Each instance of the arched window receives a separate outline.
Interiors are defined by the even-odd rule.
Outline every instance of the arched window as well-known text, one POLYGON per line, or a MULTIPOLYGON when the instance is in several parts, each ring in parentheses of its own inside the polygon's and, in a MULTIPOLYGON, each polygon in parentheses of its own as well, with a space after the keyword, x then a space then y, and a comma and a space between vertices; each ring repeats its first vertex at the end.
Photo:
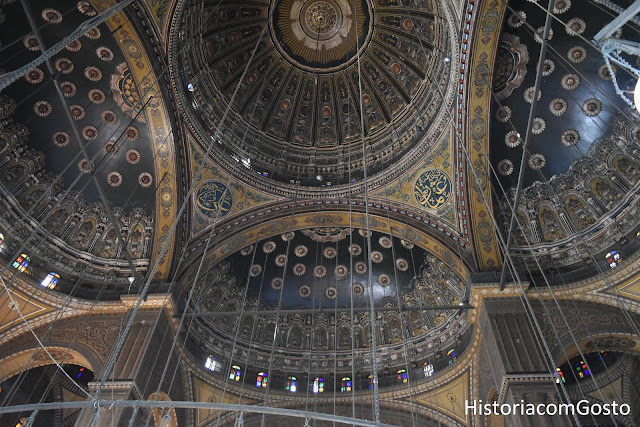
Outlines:
POLYGON ((211 355, 206 359, 205 364, 205 368, 206 368, 212 371, 219 371, 221 368, 221 364, 216 360, 215 356, 211 355))
POLYGON ((0 233, 0 244, 1 246, 4 242, 5 238, 3 233, 0 233))
POLYGON ((610 251, 605 257, 607 262, 611 268, 616 268, 621 260, 621 258, 620 254, 616 251, 610 251))
POLYGON ((60 277, 60 275, 54 272, 50 272, 41 282, 41 286, 46 287, 50 289, 54 289, 56 286, 60 277))
POLYGON ((454 362, 456 358, 456 354, 455 349, 450 349, 446 355, 450 357, 449 364, 450 365, 452 365, 454 362))
POLYGON ((403 383, 407 383, 408 381, 407 371, 405 369, 401 369, 397 371, 397 377, 399 381, 403 383))
POLYGON ((260 388, 264 388, 267 387, 267 380, 268 374, 264 373, 265 372, 260 372, 257 377, 256 382, 256 387, 260 388))
POLYGON ((241 375, 241 368, 237 365, 233 365, 231 368, 229 376, 230 381, 231 380, 240 381, 241 375))
POLYGON ((434 366, 428 362, 425 362, 424 367, 424 376, 426 377, 430 377, 433 375, 434 371, 434 366))
POLYGON ((25 272, 29 264, 30 260, 29 256, 27 254, 23 253, 21 255, 17 257, 15 261, 13 263, 13 267, 17 269, 21 272, 25 272))
POLYGON ((324 392, 324 382, 323 378, 319 377, 315 379, 313 385, 313 393, 320 393, 324 392))
POLYGON ((577 373, 578 378, 581 379, 585 378, 586 376, 590 376, 590 373, 588 368, 585 362, 581 360, 575 364, 575 369, 577 373))
POLYGON ((368 387, 370 391, 373 388, 372 383, 372 381, 373 377, 371 373, 368 377, 368 387))
POLYGON ((297 391, 297 380, 295 376, 289 376, 286 381, 285 390, 294 393, 297 391))
POLYGON ((351 392, 352 388, 352 384, 351 379, 350 377, 343 377, 342 379, 341 388, 341 392, 351 392))

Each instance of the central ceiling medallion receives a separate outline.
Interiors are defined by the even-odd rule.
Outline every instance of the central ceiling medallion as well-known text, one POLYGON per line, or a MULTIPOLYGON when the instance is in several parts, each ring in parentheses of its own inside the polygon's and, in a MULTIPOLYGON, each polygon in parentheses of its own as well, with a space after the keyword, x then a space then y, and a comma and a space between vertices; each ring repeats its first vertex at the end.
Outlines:
POLYGON ((295 65, 306 70, 318 72, 329 72, 344 68, 356 60, 358 46, 362 50, 370 37, 371 23, 370 8, 366 1, 350 0, 277 0, 272 4, 271 25, 272 37, 276 40, 275 44, 285 57, 295 65))

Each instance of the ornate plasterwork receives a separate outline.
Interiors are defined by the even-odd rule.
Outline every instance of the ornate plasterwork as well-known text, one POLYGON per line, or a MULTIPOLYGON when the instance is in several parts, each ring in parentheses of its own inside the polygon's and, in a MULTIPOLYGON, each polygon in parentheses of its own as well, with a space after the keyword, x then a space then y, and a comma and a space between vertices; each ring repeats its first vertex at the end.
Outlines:
MULTIPOLYGON (((176 215, 177 183, 173 135, 168 113, 157 80, 159 76, 154 70, 153 63, 148 56, 131 22, 124 12, 120 12, 105 22, 113 32, 127 60, 128 66, 136 86, 141 95, 141 103, 147 102, 151 98, 146 108, 148 113, 145 118, 150 131, 153 150, 158 155, 155 164, 155 176, 159 179, 156 199, 155 220, 156 231, 154 234, 153 251, 150 264, 154 266, 166 243, 165 255, 158 261, 158 266, 153 278, 160 281, 167 278, 171 264, 175 234, 170 232, 176 215)), ((115 4, 115 0, 94 0, 94 6, 101 11, 115 4)))
POLYGON ((193 141, 192 137, 188 136, 188 150, 191 168, 191 181, 194 185, 194 197, 192 197, 192 233, 197 235, 216 221, 220 222, 227 217, 231 217, 245 211, 282 199, 266 192, 255 189, 232 177, 224 170, 215 164, 211 159, 207 159, 198 180, 196 176, 204 157, 202 149, 193 141), (218 216, 218 208, 220 208, 220 213, 218 216))
MULTIPOLYGON (((343 184, 347 173, 346 164, 351 161, 354 174, 363 167, 355 155, 360 134, 354 108, 341 109, 350 102, 355 105, 353 96, 357 72, 318 75, 317 83, 306 73, 275 57, 275 49, 265 35, 264 44, 240 85, 232 111, 241 110, 237 128, 225 130, 222 138, 232 146, 238 157, 251 159, 252 170, 248 170, 229 159, 231 153, 220 154, 216 145, 212 154, 226 168, 233 169, 244 181, 291 196, 297 190, 286 183, 297 176, 296 170, 300 170, 301 180, 310 187, 300 189, 299 195, 316 197, 321 193, 347 194, 347 185, 335 185, 338 176, 343 184), (333 183, 333 187, 315 188, 317 173, 333 183), (252 115, 248 134, 241 130, 252 115), (257 176, 256 172, 270 172, 267 180, 257 176), (319 99, 321 105, 313 106, 307 101, 319 99), (260 140, 260 147, 252 147, 254 140, 260 140), (355 154, 349 160, 349 151, 355 154), (284 184, 273 181, 286 180, 284 184)), ((393 14, 398 7, 380 7, 380 28, 392 28, 399 34, 391 35, 388 43, 373 43, 363 59, 365 123, 370 129, 372 153, 366 164, 379 171, 386 159, 399 159, 403 165, 376 176, 368 175, 373 186, 389 179, 431 149, 430 139, 442 132, 446 113, 454 88, 446 82, 453 78, 454 70, 448 65, 457 59, 456 38, 451 25, 432 25, 430 8, 436 7, 426 2, 411 4, 422 13, 412 12, 412 19, 401 19, 393 14), (423 40, 437 40, 439 51, 448 52, 451 45, 450 62, 428 55, 427 62, 433 61, 433 67, 424 69, 419 59, 424 53, 398 33, 418 33, 423 40), (443 81, 440 91, 446 100, 436 103, 420 88, 430 81, 443 81), (388 138, 389 121, 393 122, 394 133, 403 136, 388 138), (414 120, 409 118, 419 111, 423 112, 414 120), (397 58, 409 55, 409 59, 401 60, 397 58), (431 78, 424 77, 427 69, 431 78)), ((238 78, 242 63, 240 55, 246 60, 251 52, 227 45, 245 39, 254 43, 259 37, 259 24, 267 15, 257 7, 242 9, 226 5, 219 10, 211 11, 207 24, 212 28, 219 22, 225 22, 227 12, 238 18, 238 27, 211 33, 208 50, 216 57, 211 72, 221 77, 216 80, 219 90, 200 79, 200 88, 188 93, 184 87, 176 87, 179 100, 189 117, 194 102, 208 111, 197 114, 200 119, 220 113, 226 109, 220 100, 228 97, 238 78), (245 15, 256 21, 256 25, 248 26, 239 18, 245 15), (201 97, 220 92, 220 96, 212 101, 201 97), (224 59, 223 51, 235 52, 233 58, 224 59), (222 66, 233 68, 232 73, 225 72, 222 66)), ((199 144, 207 145, 211 139, 205 134, 215 123, 204 124, 192 117, 189 123, 200 137, 199 144)), ((362 181, 352 185, 352 191, 362 191, 362 181)), ((190 68, 181 62, 180 68, 190 74, 190 68)), ((184 13, 179 4, 177 15, 184 13)), ((177 45, 172 60, 176 61, 177 45)))
POLYGON ((414 206, 419 211, 426 211, 445 221, 453 227, 457 228, 458 219, 459 215, 455 207, 458 196, 455 183, 455 174, 452 162, 451 132, 445 132, 429 154, 421 161, 381 189, 372 193, 369 197, 380 202, 414 206), (439 182, 443 183, 444 187, 431 192, 431 184, 437 186, 436 182, 431 179, 436 177, 440 178, 439 182))
MULTIPOLYGON (((233 253, 256 241, 291 230, 295 231, 317 226, 330 227, 353 227, 360 228, 365 226, 364 214, 338 211, 329 213, 297 213, 292 216, 276 219, 264 224, 254 225, 232 234, 226 234, 214 244, 212 244, 205 261, 205 265, 213 265, 233 253)), ((369 222, 371 230, 388 233, 391 228, 395 236, 411 242, 427 250, 444 262, 467 284, 470 279, 470 274, 465 264, 458 255, 433 238, 426 232, 412 227, 395 219, 389 219, 375 215, 370 215, 369 222)), ((195 269, 189 269, 181 281, 186 286, 190 286, 195 276, 195 269)))
POLYGON ((472 227, 472 237, 480 270, 495 270, 502 264, 493 223, 493 215, 489 168, 489 128, 491 95, 490 64, 494 64, 500 31, 500 25, 505 9, 505 4, 496 0, 486 0, 479 5, 480 10, 474 36, 475 40, 471 54, 471 58, 467 63, 474 64, 467 86, 467 101, 466 109, 469 113, 467 125, 467 138, 465 142, 470 159, 463 156, 467 163, 466 177, 468 189, 472 227))

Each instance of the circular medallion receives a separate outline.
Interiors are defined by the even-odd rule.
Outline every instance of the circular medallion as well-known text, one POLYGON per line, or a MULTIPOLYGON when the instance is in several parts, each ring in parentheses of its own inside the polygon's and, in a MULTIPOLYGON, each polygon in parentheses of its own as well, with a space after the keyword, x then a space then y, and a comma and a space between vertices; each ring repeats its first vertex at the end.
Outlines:
POLYGON ((211 180, 201 183, 196 192, 195 202, 198 212, 208 218, 216 218, 219 209, 220 217, 221 217, 227 214, 232 209, 232 196, 230 192, 224 184, 211 180))
POLYGON ((325 258, 330 259, 332 259, 336 257, 337 253, 334 247, 328 247, 324 249, 323 253, 325 258))
POLYGON ((280 254, 275 257, 275 262, 276 266, 281 267, 283 267, 285 264, 287 260, 287 259, 286 255, 282 254, 280 254))
POLYGON ((281 277, 277 277, 271 280, 271 286, 274 290, 278 290, 282 289, 283 282, 281 277))
POLYGON ((403 272, 408 270, 409 266, 408 262, 404 259, 402 258, 398 258, 396 261, 396 265, 398 269, 398 270, 403 271, 403 272))
POLYGON ((347 267, 343 265, 339 265, 335 267, 334 273, 336 278, 339 279, 343 279, 347 277, 348 271, 347 267))
POLYGON ((294 250, 295 255, 298 257, 302 257, 306 256, 308 252, 308 248, 304 245, 298 245, 294 250))
POLYGON ((338 292, 336 287, 331 286, 326 289, 325 294, 326 297, 331 300, 336 299, 338 292))
POLYGON ((294 264, 293 271, 296 276, 301 276, 305 274, 306 272, 306 266, 303 264, 299 263, 295 265, 294 264))
POLYGON ((377 251, 372 251, 371 254, 371 260, 376 263, 381 263, 383 260, 383 256, 381 252, 377 251))
POLYGON ((379 243, 383 248, 388 249, 392 247, 392 243, 390 238, 386 236, 383 236, 379 238, 379 243))
POLYGON ((354 256, 359 256, 362 252, 362 250, 360 246, 356 244, 353 244, 349 246, 349 252, 354 256))
POLYGON ((268 254, 273 252, 275 250, 276 246, 276 244, 272 241, 268 241, 263 244, 263 252, 268 254))
POLYGON ((70 139, 69 134, 65 132, 60 131, 53 134, 53 142, 56 146, 61 147, 63 147, 69 144, 70 139))
POLYGON ((304 298, 308 298, 311 294, 311 287, 308 285, 301 285, 299 289, 299 293, 300 297, 304 298))
POLYGON ((250 255, 253 251, 253 245, 250 245, 244 248, 240 251, 241 255, 246 256, 250 255))
POLYGON ((362 274, 366 273, 367 269, 367 267, 365 263, 363 262, 357 262, 354 267, 356 271, 358 274, 362 274))
POLYGON ((250 271, 250 275, 251 277, 255 277, 259 276, 262 271, 262 267, 258 264, 255 264, 251 266, 250 271))
POLYGON ((357 4, 349 0, 278 0, 273 3, 270 28, 272 32, 272 37, 277 41, 276 46, 291 63, 308 71, 333 71, 347 67, 357 59, 357 48, 364 50, 372 33, 372 22, 370 8, 367 1, 357 0, 357 4))
POLYGON ((353 286, 353 291, 354 295, 359 296, 360 296, 364 294, 364 286, 360 283, 354 283, 353 286))
POLYGON ((322 266, 316 266, 314 269, 314 276, 317 278, 321 278, 325 276, 326 274, 326 267, 322 266))
POLYGON ((151 186, 152 182, 153 182, 153 178, 151 174, 147 172, 142 172, 138 177, 138 181, 141 186, 146 188, 151 186))
POLYGON ((378 276, 378 282, 381 286, 385 287, 389 286, 391 282, 390 277, 386 274, 380 274, 382 275, 378 276))
POLYGON ((417 202, 424 207, 432 209, 437 209, 443 206, 449 199, 451 191, 451 182, 448 176, 441 170, 435 169, 424 172, 416 181, 414 188, 414 196, 417 202))

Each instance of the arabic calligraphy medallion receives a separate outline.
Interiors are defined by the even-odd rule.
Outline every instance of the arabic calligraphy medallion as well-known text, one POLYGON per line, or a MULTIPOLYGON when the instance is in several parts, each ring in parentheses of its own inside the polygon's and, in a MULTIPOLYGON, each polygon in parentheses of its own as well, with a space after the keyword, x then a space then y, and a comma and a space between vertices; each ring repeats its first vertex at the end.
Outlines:
POLYGON ((209 218, 215 219, 219 208, 220 210, 220 217, 225 215, 232 209, 232 196, 230 191, 226 186, 219 182, 211 180, 207 180, 200 185, 197 190, 195 199, 196 207, 199 213, 209 218))
POLYGON ((424 207, 432 209, 437 209, 443 206, 449 199, 451 191, 451 180, 443 170, 434 169, 428 170, 419 176, 414 187, 414 196, 417 202, 424 207))

